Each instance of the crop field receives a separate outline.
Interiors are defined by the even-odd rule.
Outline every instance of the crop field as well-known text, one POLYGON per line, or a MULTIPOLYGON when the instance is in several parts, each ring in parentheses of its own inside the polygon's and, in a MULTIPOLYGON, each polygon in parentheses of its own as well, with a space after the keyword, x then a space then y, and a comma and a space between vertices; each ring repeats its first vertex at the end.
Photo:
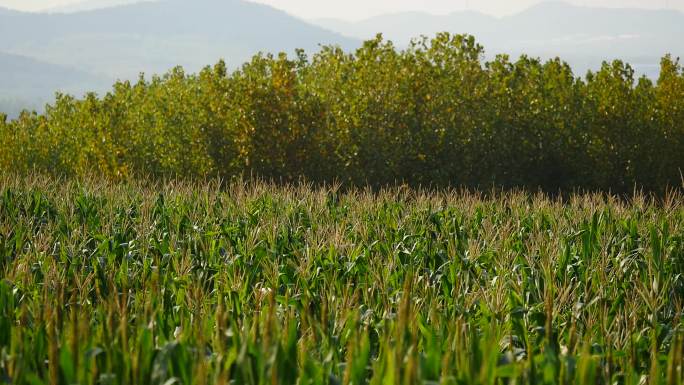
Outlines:
POLYGON ((39 176, 20 177, 0 176, 0 382, 14 384, 383 384, 684 384, 684 197, 675 192, 657 200, 637 194, 623 199, 604 194, 576 194, 559 198, 521 192, 424 191, 400 187, 372 190, 300 185, 280 186, 259 182, 105 182, 96 180, 68 181, 39 176))

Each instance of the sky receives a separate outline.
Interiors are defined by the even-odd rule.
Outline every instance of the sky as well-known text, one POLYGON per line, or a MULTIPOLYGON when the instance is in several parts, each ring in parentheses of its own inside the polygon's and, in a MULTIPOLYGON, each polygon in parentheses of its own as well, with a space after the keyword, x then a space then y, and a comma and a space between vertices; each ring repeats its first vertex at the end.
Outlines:
MULTIPOLYGON (((271 5, 306 19, 327 18, 334 18, 350 20, 357 20, 388 13, 410 11, 421 11, 436 14, 443 14, 467 9, 474 10, 497 16, 502 16, 521 11, 535 4, 546 0, 252 0, 271 5)), ((589 6, 655 8, 675 8, 684 10, 684 0, 563 0, 573 4, 589 6)))
MULTIPOLYGON (((501 16, 517 12, 543 0, 250 0, 257 2, 268 4, 304 19, 333 18, 349 20, 358 20, 382 14, 407 11, 420 11, 438 14, 442 14, 467 9, 475 10, 497 16, 501 16)), ((565 0, 579 5, 594 6, 657 8, 672 8, 684 10, 684 0, 565 0)), ((30 11, 36 11, 81 2, 85 0, 0 0, 0 6, 30 11)))

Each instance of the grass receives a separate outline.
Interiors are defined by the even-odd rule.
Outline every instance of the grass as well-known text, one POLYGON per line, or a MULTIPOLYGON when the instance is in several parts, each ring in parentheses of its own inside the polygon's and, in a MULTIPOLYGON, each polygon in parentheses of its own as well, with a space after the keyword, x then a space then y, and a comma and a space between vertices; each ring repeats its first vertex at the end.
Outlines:
POLYGON ((675 193, 658 203, 638 194, 626 200, 606 195, 573 195, 564 200, 520 192, 482 194, 458 191, 425 192, 396 187, 378 192, 304 186, 278 186, 257 182, 228 184, 175 182, 160 184, 62 181, 38 176, 25 178, 0 176, 0 382, 19 384, 539 384, 684 384, 684 197, 675 193))

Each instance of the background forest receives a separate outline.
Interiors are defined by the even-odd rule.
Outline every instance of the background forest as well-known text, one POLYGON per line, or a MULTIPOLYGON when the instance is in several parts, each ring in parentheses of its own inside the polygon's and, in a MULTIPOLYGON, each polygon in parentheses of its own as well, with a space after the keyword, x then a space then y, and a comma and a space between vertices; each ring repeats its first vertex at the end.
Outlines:
POLYGON ((407 183, 411 185, 486 187, 490 186, 542 188, 547 191, 578 188, 630 192, 636 187, 655 192, 681 185, 684 166, 684 72, 678 59, 663 57, 658 81, 636 77, 630 65, 619 61, 604 64, 600 70, 579 78, 560 58, 545 62, 524 56, 514 61, 502 54, 486 62, 483 48, 471 36, 443 34, 430 40, 423 37, 402 51, 379 36, 352 53, 327 45, 309 59, 301 50, 295 57, 259 55, 232 73, 222 61, 195 74, 186 74, 180 67, 150 80, 120 81, 102 98, 90 93, 81 99, 59 94, 44 114, 24 113, 15 120, 0 117, 0 168, 22 172, 37 171, 68 176, 96 173, 116 180, 134 175, 232 178, 247 175, 285 181, 303 178, 315 182, 337 181, 353 185, 407 183))

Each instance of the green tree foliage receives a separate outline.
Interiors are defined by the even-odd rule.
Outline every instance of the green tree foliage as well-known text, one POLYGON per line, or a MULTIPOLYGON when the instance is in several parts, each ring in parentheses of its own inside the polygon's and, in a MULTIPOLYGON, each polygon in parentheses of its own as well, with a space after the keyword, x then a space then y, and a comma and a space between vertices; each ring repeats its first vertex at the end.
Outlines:
POLYGON ((194 177, 256 175, 275 180, 292 180, 302 177, 315 182, 339 181, 356 185, 383 185, 401 182, 414 185, 531 187, 554 191, 577 188, 624 192, 639 187, 653 192, 680 185, 684 159, 684 73, 679 61, 668 56, 663 59, 658 82, 636 77, 633 68, 620 61, 605 63, 601 69, 579 78, 560 58, 546 62, 524 56, 514 61, 505 54, 485 62, 483 48, 470 36, 444 34, 416 40, 404 51, 378 36, 351 54, 336 47, 324 47, 310 59, 301 51, 293 58, 260 54, 231 74, 223 62, 188 76, 180 67, 148 81, 141 77, 137 83, 119 82, 102 99, 91 94, 81 99, 60 95, 44 114, 25 114, 1 126, 0 167, 17 170, 42 170, 64 175, 79 175, 94 172, 114 178, 125 178, 133 174, 194 177))

